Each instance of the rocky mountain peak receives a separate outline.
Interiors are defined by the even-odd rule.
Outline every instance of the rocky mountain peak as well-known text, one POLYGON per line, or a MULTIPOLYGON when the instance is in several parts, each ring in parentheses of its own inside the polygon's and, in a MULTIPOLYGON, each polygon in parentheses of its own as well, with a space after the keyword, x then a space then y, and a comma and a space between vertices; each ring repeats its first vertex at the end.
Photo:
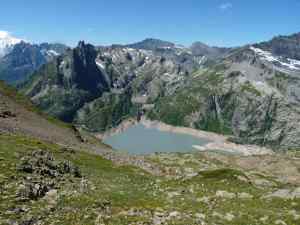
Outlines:
POLYGON ((96 62, 97 52, 94 46, 90 44, 85 44, 85 42, 84 41, 80 41, 77 47, 73 50, 74 70, 74 76, 75 74, 74 80, 82 89, 90 91, 94 93, 98 92, 99 90, 99 85, 103 88, 108 86, 106 83, 104 78, 103 78, 101 70, 97 67, 96 62))
POLYGON ((84 48, 85 46, 86 45, 84 40, 80 40, 78 43, 77 48, 84 48))
POLYGON ((175 46, 175 44, 171 42, 165 41, 158 39, 152 38, 148 38, 144 40, 143 41, 128 45, 126 46, 128 47, 137 49, 154 50, 160 49, 163 48, 174 48, 175 46))
POLYGON ((230 48, 224 48, 216 47, 212 47, 204 43, 198 41, 193 43, 190 48, 192 52, 193 55, 200 56, 205 56, 211 58, 216 58, 221 56, 230 51, 230 48))
POLYGON ((81 57, 96 57, 97 53, 97 52, 94 46, 90 44, 86 44, 85 41, 79 41, 78 45, 77 46, 74 50, 74 52, 78 53, 81 57))

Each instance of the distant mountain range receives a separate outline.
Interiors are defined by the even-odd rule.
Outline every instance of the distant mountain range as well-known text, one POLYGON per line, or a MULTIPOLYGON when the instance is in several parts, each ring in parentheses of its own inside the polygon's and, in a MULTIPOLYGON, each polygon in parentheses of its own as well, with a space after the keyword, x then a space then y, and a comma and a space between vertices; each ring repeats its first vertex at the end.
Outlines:
POLYGON ((67 48, 65 45, 56 43, 54 44, 45 43, 39 44, 33 44, 17 38, 13 37, 6 33, 0 34, 0 79, 5 81, 11 84, 15 84, 19 83, 23 81, 42 65, 52 60, 59 55, 64 53, 67 48))
POLYGON ((162 121, 173 125, 184 126, 232 135, 232 140, 239 143, 259 144, 279 149, 300 148, 300 50, 299 34, 287 36, 279 36, 269 41, 235 48, 212 47, 200 42, 195 43, 190 47, 179 46, 170 42, 154 39, 149 39, 129 45, 117 45, 96 47, 81 41, 76 48, 72 49, 60 44, 47 44, 35 45, 23 42, 15 44, 12 50, 1 59, 0 77, 11 83, 23 82, 19 83, 20 91, 30 97, 35 104, 49 114, 93 132, 101 132, 117 125, 125 119, 143 113, 150 119, 162 121))

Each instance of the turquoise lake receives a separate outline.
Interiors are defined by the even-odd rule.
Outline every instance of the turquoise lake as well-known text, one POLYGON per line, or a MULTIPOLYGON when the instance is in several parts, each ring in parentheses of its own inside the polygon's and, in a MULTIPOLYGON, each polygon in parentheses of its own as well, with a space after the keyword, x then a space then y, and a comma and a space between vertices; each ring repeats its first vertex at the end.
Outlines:
POLYGON ((113 149, 129 153, 130 154, 148 154, 158 152, 188 152, 197 150, 192 145, 197 145, 201 146, 206 144, 210 141, 204 139, 198 138, 187 134, 183 134, 175 133, 171 132, 161 131, 155 128, 148 128, 141 124, 138 124, 131 127, 127 128, 124 132, 113 135, 105 139, 104 143, 111 146, 113 149))

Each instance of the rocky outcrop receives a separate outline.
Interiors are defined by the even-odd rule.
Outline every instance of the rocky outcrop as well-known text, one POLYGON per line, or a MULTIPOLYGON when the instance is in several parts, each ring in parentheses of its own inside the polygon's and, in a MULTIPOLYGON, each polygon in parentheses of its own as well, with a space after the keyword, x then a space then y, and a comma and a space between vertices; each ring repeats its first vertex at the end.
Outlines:
POLYGON ((31 200, 36 200, 43 197, 52 190, 59 188, 59 182, 64 179, 65 175, 70 175, 76 178, 81 178, 82 176, 80 171, 78 167, 73 165, 70 161, 59 161, 55 160, 52 154, 46 151, 40 150, 32 152, 32 154, 24 156, 21 161, 17 168, 19 171, 29 175, 25 179, 22 184, 19 185, 17 194, 22 201, 31 200))

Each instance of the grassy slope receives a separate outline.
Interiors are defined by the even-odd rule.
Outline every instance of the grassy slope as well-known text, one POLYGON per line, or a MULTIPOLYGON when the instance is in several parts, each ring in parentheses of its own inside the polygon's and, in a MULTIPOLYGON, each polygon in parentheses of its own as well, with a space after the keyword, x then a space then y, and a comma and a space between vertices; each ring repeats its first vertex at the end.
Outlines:
MULTIPOLYGON (((268 200, 261 200, 260 197, 270 190, 270 188, 260 189, 245 181, 241 181, 237 176, 245 176, 243 172, 232 169, 224 169, 220 164, 215 170, 207 170, 192 178, 177 178, 157 177, 149 174, 140 169, 129 166, 117 167, 109 161, 97 156, 82 152, 71 153, 63 152, 59 146, 20 136, 0 135, 0 192, 0 224, 4 224, 7 219, 23 220, 30 215, 34 218, 38 218, 45 224, 62 224, 66 225, 83 224, 138 224, 151 224, 153 214, 160 212, 164 214, 176 211, 180 213, 180 218, 171 218, 164 224, 195 224, 196 218, 196 213, 206 214, 204 221, 208 223, 227 224, 230 223, 221 217, 216 216, 216 212, 222 215, 232 213, 235 217, 230 224, 263 224, 258 220, 263 217, 268 216, 267 224, 274 224, 276 220, 281 219, 288 224, 298 224, 288 212, 292 210, 300 211, 300 200, 284 200, 280 199, 268 200), (73 178, 66 180, 58 191, 59 197, 54 209, 48 209, 45 199, 28 202, 20 202, 16 200, 16 190, 24 176, 29 175, 16 171, 20 157, 36 149, 42 149, 52 152, 57 160, 67 159, 79 166, 82 172, 84 179, 88 181, 88 187, 81 191, 82 178, 73 178), (224 190, 235 193, 246 192, 253 195, 254 199, 233 199, 219 198, 215 196, 216 190, 224 190), (17 214, 7 212, 16 207, 26 207, 30 211, 17 214), (196 200, 205 196, 210 199, 207 203, 196 200), (128 210, 135 209, 136 214, 129 215, 128 210), (174 196, 169 195, 176 192, 174 196), (109 205, 108 209, 104 205, 109 205)), ((174 166, 183 169, 192 163, 187 164, 182 164, 177 161, 172 161, 174 166)), ((163 166, 161 159, 153 157, 155 161, 163 166)), ((186 158, 182 154, 180 158, 186 158)))
POLYGON ((2 81, 0 81, 0 93, 10 98, 18 104, 24 107, 29 111, 30 111, 34 112, 46 119, 50 122, 62 127, 71 128, 71 125, 63 122, 53 117, 49 116, 43 112, 33 105, 31 101, 26 97, 22 94, 16 91, 16 89, 7 85, 2 81))

